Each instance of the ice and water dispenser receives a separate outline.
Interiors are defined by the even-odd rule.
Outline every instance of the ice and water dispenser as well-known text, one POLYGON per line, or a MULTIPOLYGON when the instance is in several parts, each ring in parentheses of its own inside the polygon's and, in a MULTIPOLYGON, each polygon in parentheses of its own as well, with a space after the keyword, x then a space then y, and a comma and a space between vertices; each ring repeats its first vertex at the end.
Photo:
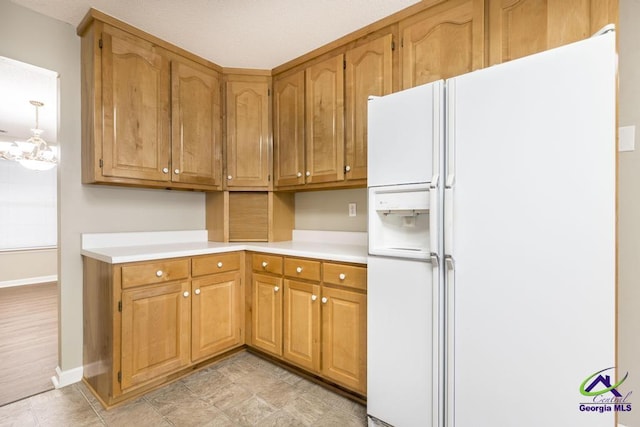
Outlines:
POLYGON ((429 212, 430 204, 429 183, 374 187, 369 187, 369 254, 374 255, 390 256, 419 259, 427 259, 430 255, 430 221, 429 212))

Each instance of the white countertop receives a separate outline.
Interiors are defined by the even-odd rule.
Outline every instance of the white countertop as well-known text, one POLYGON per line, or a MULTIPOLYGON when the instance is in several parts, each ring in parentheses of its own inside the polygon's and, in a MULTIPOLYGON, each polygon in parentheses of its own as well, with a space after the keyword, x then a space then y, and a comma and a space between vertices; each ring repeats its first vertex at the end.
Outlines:
POLYGON ((175 232, 115 233, 82 234, 82 255, 112 264, 201 255, 244 250, 282 255, 304 257, 363 264, 367 264, 367 254, 366 233, 295 230, 293 241, 275 242, 254 242, 232 243, 211 242, 206 240, 206 229, 197 231, 175 232))

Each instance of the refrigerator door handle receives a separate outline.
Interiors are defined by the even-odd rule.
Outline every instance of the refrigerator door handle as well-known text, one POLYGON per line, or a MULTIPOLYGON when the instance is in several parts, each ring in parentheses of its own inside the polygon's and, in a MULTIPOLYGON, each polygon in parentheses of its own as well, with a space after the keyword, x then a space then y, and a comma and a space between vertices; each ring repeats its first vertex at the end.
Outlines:
POLYGON ((438 285, 441 283, 440 272, 440 261, 438 255, 433 252, 430 254, 432 269, 432 333, 434 349, 438 349, 433 353, 432 372, 432 397, 433 395, 432 421, 431 425, 435 427, 442 426, 443 412, 443 404, 442 400, 443 397, 445 377, 444 368, 444 353, 443 349, 444 341, 444 324, 443 311, 441 305, 441 287, 438 285))
POLYGON ((453 188, 445 188, 444 193, 444 228, 443 232, 444 236, 444 250, 445 254, 453 255, 453 214, 453 188))
POLYGON ((455 263, 453 257, 449 255, 444 255, 445 272, 444 276, 445 294, 445 314, 446 318, 445 325, 445 342, 444 344, 446 353, 444 363, 445 365, 444 370, 446 377, 444 381, 445 410, 445 427, 455 427, 455 395, 454 391, 455 383, 455 288, 455 263))
POLYGON ((438 203, 439 199, 438 195, 439 193, 438 188, 433 188, 433 187, 429 189, 429 238, 430 250, 433 254, 438 251, 438 239, 439 235, 438 231, 439 227, 439 222, 438 220, 439 216, 438 203))

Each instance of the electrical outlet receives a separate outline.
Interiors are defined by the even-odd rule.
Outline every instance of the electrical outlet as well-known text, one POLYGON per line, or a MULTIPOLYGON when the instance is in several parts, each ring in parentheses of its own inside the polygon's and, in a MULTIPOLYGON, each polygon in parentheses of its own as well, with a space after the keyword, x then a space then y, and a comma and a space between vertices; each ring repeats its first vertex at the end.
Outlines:
POLYGON ((355 217, 357 214, 356 207, 356 203, 349 203, 348 206, 349 217, 355 217))

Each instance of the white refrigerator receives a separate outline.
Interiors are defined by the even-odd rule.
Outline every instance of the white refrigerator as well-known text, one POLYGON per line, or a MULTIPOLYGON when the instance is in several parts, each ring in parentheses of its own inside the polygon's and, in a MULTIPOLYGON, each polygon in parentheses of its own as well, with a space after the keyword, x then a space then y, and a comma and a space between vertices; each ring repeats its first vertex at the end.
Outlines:
MULTIPOLYGON (((404 92, 369 100, 369 171, 368 373, 367 408, 371 425, 381 421, 398 427, 421 426, 474 427, 613 426, 615 410, 623 410, 606 385, 615 383, 615 320, 616 88, 617 62, 613 31, 583 41, 432 84, 433 99, 416 104, 388 102, 396 111, 390 119, 385 100, 404 92), (422 230, 418 220, 402 219, 386 226, 383 202, 377 203, 375 190, 391 184, 397 187, 416 182, 382 182, 378 176, 390 177, 389 168, 413 168, 424 145, 443 162, 423 157, 429 176, 428 227, 425 259, 406 258, 402 253, 377 254, 387 246, 415 252, 415 244, 402 245, 402 234, 392 229, 422 230), (402 134, 394 130, 404 114, 420 118, 402 125, 402 134), (372 239, 372 235, 392 236, 393 246, 383 239, 372 239)), ((625 395, 625 383, 615 391, 625 395)), ((410 218, 411 209, 400 212, 410 218)))

